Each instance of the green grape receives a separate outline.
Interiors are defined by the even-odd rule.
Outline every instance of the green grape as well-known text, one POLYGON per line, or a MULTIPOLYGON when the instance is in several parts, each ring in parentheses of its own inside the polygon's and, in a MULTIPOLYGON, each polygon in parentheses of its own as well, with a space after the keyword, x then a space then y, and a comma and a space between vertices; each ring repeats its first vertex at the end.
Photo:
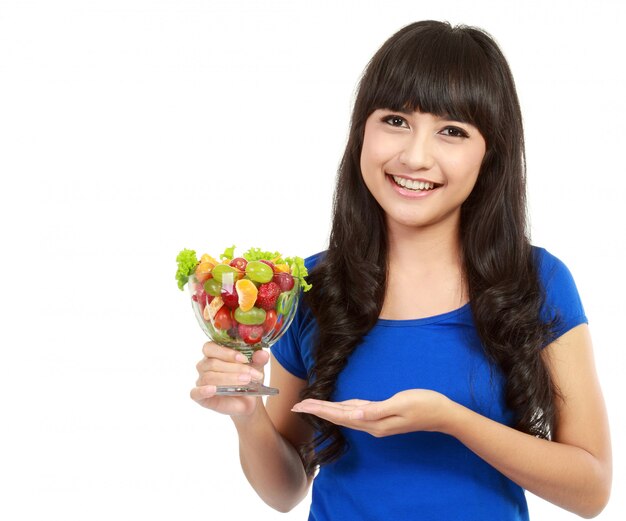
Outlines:
POLYGON ((221 283, 223 282, 223 278, 225 274, 232 273, 234 280, 238 280, 243 277, 243 273, 231 266, 224 264, 218 264, 213 268, 212 273, 214 279, 221 283))
POLYGON ((258 261, 251 261, 247 264, 245 272, 247 277, 254 282, 265 283, 271 281, 274 275, 272 268, 268 265, 262 262, 258 261))
POLYGON ((234 317, 237 322, 241 324, 248 325, 258 325, 263 324, 266 318, 266 313, 263 309, 255 307, 252 308, 248 311, 242 311, 241 308, 237 307, 234 313, 234 317))
POLYGON ((214 278, 212 278, 207 280, 204 284, 204 289, 206 293, 211 295, 215 297, 220 296, 221 292, 221 283, 214 278))

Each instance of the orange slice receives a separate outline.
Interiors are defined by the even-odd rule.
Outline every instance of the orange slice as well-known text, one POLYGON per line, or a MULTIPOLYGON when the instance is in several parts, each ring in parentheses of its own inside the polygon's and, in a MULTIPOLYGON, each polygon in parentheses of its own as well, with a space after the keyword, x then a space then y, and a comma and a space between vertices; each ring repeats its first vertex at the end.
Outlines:
POLYGON ((199 282, 202 283, 212 277, 211 272, 216 265, 209 261, 201 261, 197 266, 195 272, 196 277, 199 282))
POLYGON ((219 296, 216 296, 211 302, 208 306, 206 306, 203 312, 203 318, 212 322, 220 308, 224 305, 223 299, 219 296))
POLYGON ((238 301, 239 307, 242 311, 246 312, 253 308, 257 298, 258 290, 254 283, 248 279, 241 279, 236 282, 235 286, 238 296, 238 301))
POLYGON ((283 272, 290 273, 290 268, 288 264, 276 264, 275 267, 277 271, 283 272))
POLYGON ((211 256, 205 253, 201 257, 200 262, 209 262, 213 264, 214 266, 218 264, 218 261, 216 260, 211 256))

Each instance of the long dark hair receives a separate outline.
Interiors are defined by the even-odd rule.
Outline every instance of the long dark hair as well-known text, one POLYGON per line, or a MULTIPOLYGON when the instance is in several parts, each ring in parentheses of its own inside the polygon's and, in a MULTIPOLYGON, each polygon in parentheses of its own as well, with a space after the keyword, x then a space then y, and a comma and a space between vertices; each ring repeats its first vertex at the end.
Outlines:
MULTIPOLYGON (((314 365, 302 398, 331 399, 337 378, 363 337, 377 322, 382 308, 387 278, 387 239, 384 213, 363 182, 360 165, 365 123, 371 112, 380 108, 395 110, 410 108, 470 123, 478 128, 486 142, 486 151, 476 185, 461 209, 460 236, 464 267, 473 317, 487 356, 500 367, 506 378, 506 403, 514 412, 516 429, 545 438, 549 437, 555 414, 553 403, 556 390, 539 353, 550 337, 551 326, 540 319, 543 294, 531 248, 526 221, 525 160, 522 119, 514 82, 506 60, 494 40, 481 29, 433 21, 422 21, 406 26, 387 40, 370 61, 360 82, 352 116, 348 142, 339 168, 333 208, 332 228, 327 252, 309 275, 314 288, 305 296, 319 327, 314 348, 314 365)), ((301 449, 307 473, 341 456, 346 442, 337 426, 311 415, 304 415, 317 431, 315 439, 301 449)))

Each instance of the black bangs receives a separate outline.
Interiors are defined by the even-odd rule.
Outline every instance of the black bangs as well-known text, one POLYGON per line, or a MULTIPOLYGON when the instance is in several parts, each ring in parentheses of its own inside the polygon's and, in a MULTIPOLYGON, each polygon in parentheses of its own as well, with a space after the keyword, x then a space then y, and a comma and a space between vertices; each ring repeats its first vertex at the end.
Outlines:
POLYGON ((370 62, 362 79, 359 93, 361 113, 370 114, 377 109, 406 110, 425 112, 475 125, 484 136, 496 111, 497 99, 491 94, 498 90, 490 87, 489 81, 494 75, 490 74, 492 67, 482 47, 468 32, 468 28, 452 28, 449 24, 440 22, 436 28, 432 27, 433 22, 428 22, 421 28, 419 22, 403 29, 385 43, 370 62))

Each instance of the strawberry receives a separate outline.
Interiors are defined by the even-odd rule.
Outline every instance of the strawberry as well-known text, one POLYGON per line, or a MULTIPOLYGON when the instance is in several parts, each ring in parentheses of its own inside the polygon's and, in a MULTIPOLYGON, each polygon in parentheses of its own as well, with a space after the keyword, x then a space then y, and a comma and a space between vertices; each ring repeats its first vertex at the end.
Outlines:
POLYGON ((275 308, 277 299, 281 291, 280 286, 275 282, 271 281, 260 285, 258 289, 258 293, 255 305, 267 311, 275 308))
POLYGON ((238 307, 239 303, 239 299, 237 291, 235 286, 232 285, 228 286, 223 286, 221 290, 221 296, 224 302, 225 306, 232 310, 238 307))
POLYGON ((245 343, 250 344, 255 344, 261 341, 263 333, 263 325, 251 325, 239 324, 238 329, 239 336, 243 339, 245 343))
POLYGON ((273 278, 273 282, 277 283, 280 288, 281 292, 290 291, 294 286, 294 280, 293 276, 288 273, 282 272, 277 272, 273 278))

